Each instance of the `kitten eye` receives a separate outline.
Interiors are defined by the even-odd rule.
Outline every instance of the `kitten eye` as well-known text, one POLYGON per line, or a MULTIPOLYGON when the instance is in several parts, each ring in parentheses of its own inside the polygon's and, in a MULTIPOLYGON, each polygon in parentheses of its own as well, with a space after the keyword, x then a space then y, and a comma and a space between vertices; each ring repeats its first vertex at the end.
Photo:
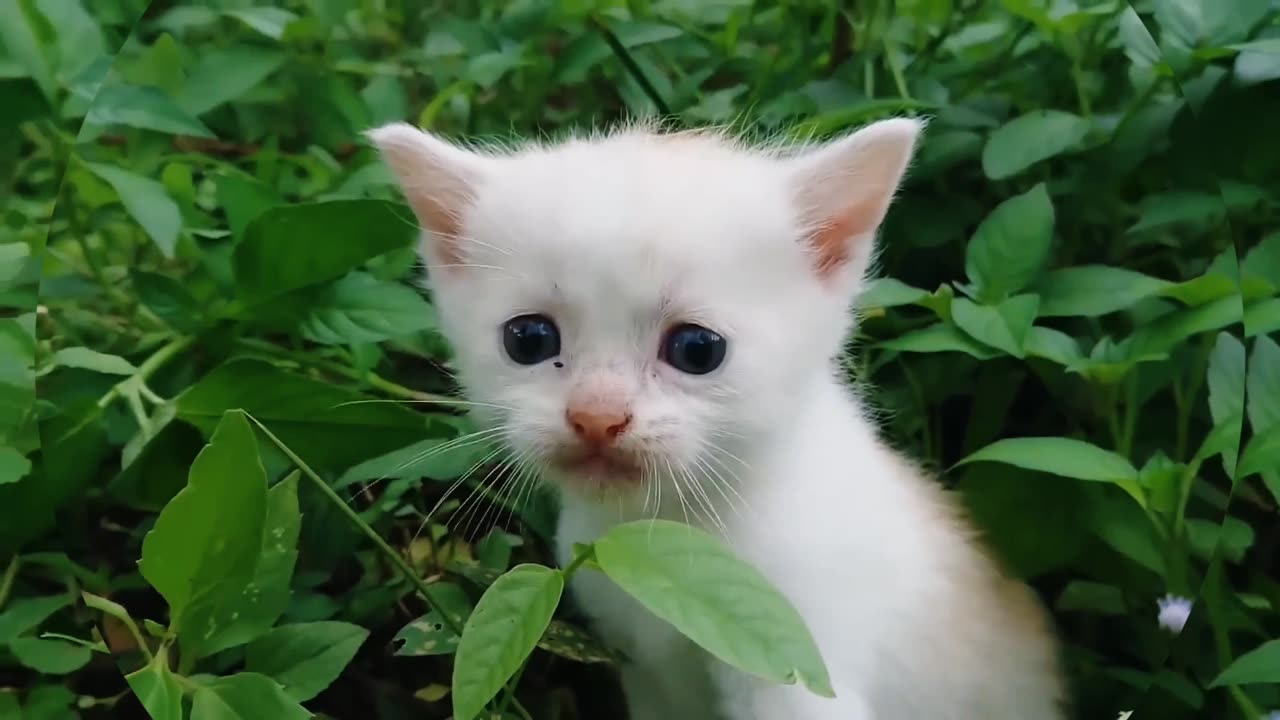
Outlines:
POLYGON ((721 365, 726 354, 727 344, 724 338, 716 332, 694 324, 682 324, 672 329, 668 334, 662 347, 660 357, 671 366, 688 374, 699 375, 707 374, 721 365))
POLYGON ((561 346, 559 331, 553 321, 547 316, 538 314, 521 315, 507 321, 504 327, 503 344, 508 356, 517 363, 523 365, 534 365, 559 355, 561 346))

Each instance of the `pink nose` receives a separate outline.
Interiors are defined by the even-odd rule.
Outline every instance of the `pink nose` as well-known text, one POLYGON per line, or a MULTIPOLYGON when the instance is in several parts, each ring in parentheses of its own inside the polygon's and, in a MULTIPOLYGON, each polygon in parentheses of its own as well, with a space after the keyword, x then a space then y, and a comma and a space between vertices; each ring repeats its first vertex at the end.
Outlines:
POLYGON ((631 420, 631 414, 623 410, 605 408, 571 407, 566 410, 566 421, 583 441, 594 446, 602 446, 610 444, 626 430, 631 420))

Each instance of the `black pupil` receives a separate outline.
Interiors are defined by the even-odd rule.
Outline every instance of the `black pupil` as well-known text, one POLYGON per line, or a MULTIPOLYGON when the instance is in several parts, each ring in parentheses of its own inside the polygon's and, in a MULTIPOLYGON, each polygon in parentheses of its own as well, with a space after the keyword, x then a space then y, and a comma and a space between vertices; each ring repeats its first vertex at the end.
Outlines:
POLYGON ((504 347, 509 356, 517 363, 527 365, 537 364, 558 355, 560 351, 560 339, 558 330, 552 320, 542 315, 525 315, 513 319, 507 322, 504 329, 504 347))
POLYGON ((715 370, 723 361, 726 349, 726 342, 720 335, 704 327, 689 324, 677 327, 670 334, 664 350, 665 360, 675 368, 690 374, 704 374, 715 370))

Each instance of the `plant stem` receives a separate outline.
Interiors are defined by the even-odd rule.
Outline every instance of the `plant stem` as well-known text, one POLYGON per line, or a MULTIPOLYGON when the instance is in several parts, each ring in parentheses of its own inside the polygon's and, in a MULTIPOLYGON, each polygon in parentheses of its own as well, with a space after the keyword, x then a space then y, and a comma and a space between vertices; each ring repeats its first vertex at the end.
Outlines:
POLYGON ((414 587, 431 609, 440 609, 440 615, 444 624, 453 632, 460 636, 463 628, 436 602, 426 584, 418 575, 399 552, 394 549, 370 526, 312 469, 260 421, 246 412, 247 417, 276 445, 338 510, 378 547, 414 587))
POLYGON ((444 395, 410 389, 370 372, 362 372, 346 365, 324 359, 305 356, 286 349, 269 342, 250 338, 242 338, 236 343, 245 349, 281 359, 285 359, 339 375, 355 381, 361 381, 391 397, 419 402, 448 402, 452 400, 444 395))
POLYGON ((21 565, 21 556, 15 553, 12 558, 2 578, 0 578, 0 610, 4 607, 7 602, 21 565))
POLYGON ((155 352, 140 365, 137 372, 116 384, 104 395, 98 401, 98 406, 104 408, 118 398, 137 392, 135 388, 141 383, 145 383, 155 372, 192 344, 193 338, 186 336, 180 336, 170 341, 155 352))

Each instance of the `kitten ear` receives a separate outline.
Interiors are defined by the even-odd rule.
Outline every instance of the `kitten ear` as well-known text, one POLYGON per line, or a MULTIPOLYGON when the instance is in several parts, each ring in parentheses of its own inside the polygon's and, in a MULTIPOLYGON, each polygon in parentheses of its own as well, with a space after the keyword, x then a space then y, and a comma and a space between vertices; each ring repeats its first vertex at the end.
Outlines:
POLYGON ((458 238, 462 211, 473 198, 475 190, 488 172, 489 159, 458 147, 406 123, 391 123, 365 132, 365 136, 374 144, 398 180, 404 195, 423 228, 431 234, 428 250, 435 252, 440 260, 450 264, 462 261, 458 238))
POLYGON ((814 250, 818 275, 826 277, 853 263, 853 269, 860 277, 871 257, 875 232, 883 220, 911 159, 923 122, 912 119, 892 119, 875 123, 851 134, 789 159, 797 201, 808 229, 806 238, 814 250))

